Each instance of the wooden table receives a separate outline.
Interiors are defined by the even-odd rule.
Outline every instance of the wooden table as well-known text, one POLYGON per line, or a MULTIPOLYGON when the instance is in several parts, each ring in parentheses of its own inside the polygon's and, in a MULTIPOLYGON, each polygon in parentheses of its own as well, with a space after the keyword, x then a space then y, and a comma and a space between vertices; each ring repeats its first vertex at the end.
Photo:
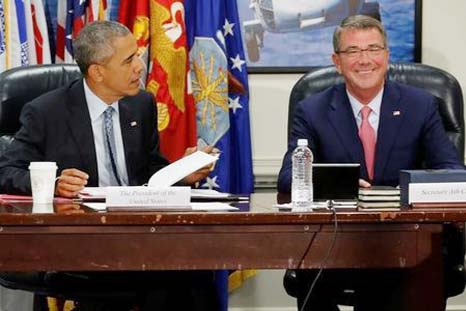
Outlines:
MULTIPOLYGON (((274 194, 257 194, 252 196, 251 202, 238 205, 242 211, 207 213, 177 212, 114 212, 110 213, 94 212, 78 204, 55 204, 55 214, 30 214, 31 204, 14 203, 0 206, 0 271, 31 271, 52 270, 56 271, 157 270, 236 269, 254 268, 259 269, 319 268, 334 238, 334 221, 332 212, 324 211, 308 213, 279 212, 273 205, 276 199, 274 194)), ((325 268, 409 268, 410 274, 407 297, 413 297, 412 310, 441 310, 442 282, 442 260, 441 245, 442 225, 446 222, 466 222, 466 209, 438 209, 381 212, 337 211, 338 229, 335 245, 328 260, 325 264, 325 268)))

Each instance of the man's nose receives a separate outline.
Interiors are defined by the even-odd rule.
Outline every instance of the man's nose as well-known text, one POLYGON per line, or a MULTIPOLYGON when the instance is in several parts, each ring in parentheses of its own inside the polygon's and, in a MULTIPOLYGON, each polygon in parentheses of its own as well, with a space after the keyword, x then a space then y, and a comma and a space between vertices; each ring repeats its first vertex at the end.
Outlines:
POLYGON ((141 57, 139 57, 139 56, 135 58, 135 69, 134 67, 135 72, 140 73, 141 73, 144 67, 143 61, 141 57))
POLYGON ((361 63, 367 63, 371 61, 372 59, 370 55, 369 56, 369 51, 366 50, 362 50, 358 58, 358 62, 361 63))

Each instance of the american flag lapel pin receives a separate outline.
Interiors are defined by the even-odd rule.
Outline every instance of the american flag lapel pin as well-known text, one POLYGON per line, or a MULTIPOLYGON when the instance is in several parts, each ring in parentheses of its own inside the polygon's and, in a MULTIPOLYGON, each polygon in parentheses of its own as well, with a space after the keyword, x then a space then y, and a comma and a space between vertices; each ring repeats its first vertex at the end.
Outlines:
POLYGON ((136 121, 132 121, 130 124, 131 127, 136 127, 137 126, 137 122, 136 121))
POLYGON ((393 116, 400 116, 401 114, 402 113, 398 110, 394 110, 396 111, 393 111, 393 116))

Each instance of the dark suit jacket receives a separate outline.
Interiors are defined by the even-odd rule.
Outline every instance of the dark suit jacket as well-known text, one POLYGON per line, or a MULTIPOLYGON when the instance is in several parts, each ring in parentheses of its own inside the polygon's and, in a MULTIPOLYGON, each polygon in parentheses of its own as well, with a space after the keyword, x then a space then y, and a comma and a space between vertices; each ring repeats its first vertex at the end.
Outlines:
MULTIPOLYGON (((83 79, 74 82, 67 86, 45 94, 25 105, 22 111, 20 119, 22 126, 15 136, 15 139, 0 160, 0 186, 3 193, 31 193, 31 188, 28 168, 30 161, 56 161, 58 168, 58 176, 65 168, 76 168, 89 174, 88 186, 98 186, 98 175, 95 148, 91 122, 83 88, 83 79)), ((130 185, 141 185, 147 182, 151 175, 159 169, 167 164, 167 160, 160 155, 158 146, 157 111, 152 95, 142 91, 135 96, 122 98, 119 102, 120 121, 128 175, 130 185)))
MULTIPOLYGON (((424 166, 432 169, 445 168, 452 168, 463 169, 464 166, 458 157, 457 151, 446 135, 438 110, 435 98, 423 90, 394 82, 387 81, 385 85, 381 107, 379 126, 377 134, 374 175, 373 184, 398 185, 399 173, 400 169, 417 169, 424 166)), ((358 135, 358 129, 345 88, 344 83, 329 88, 304 100, 298 104, 296 108, 291 136, 278 179, 278 192, 291 192, 291 154, 297 143, 297 138, 307 138, 314 156, 314 162, 331 163, 361 163, 361 178, 368 180, 365 164, 363 148, 358 135)))

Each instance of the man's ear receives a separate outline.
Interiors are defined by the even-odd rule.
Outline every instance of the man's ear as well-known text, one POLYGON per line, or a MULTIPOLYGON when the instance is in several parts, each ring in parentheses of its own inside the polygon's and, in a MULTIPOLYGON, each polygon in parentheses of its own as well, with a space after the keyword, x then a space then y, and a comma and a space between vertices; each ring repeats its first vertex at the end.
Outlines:
POLYGON ((91 79, 96 82, 100 82, 103 80, 103 76, 101 70, 101 66, 97 64, 91 64, 88 68, 87 74, 87 78, 91 79))
POLYGON ((336 68, 337 72, 341 74, 341 66, 340 59, 338 55, 339 54, 333 53, 332 56, 332 60, 336 68))

